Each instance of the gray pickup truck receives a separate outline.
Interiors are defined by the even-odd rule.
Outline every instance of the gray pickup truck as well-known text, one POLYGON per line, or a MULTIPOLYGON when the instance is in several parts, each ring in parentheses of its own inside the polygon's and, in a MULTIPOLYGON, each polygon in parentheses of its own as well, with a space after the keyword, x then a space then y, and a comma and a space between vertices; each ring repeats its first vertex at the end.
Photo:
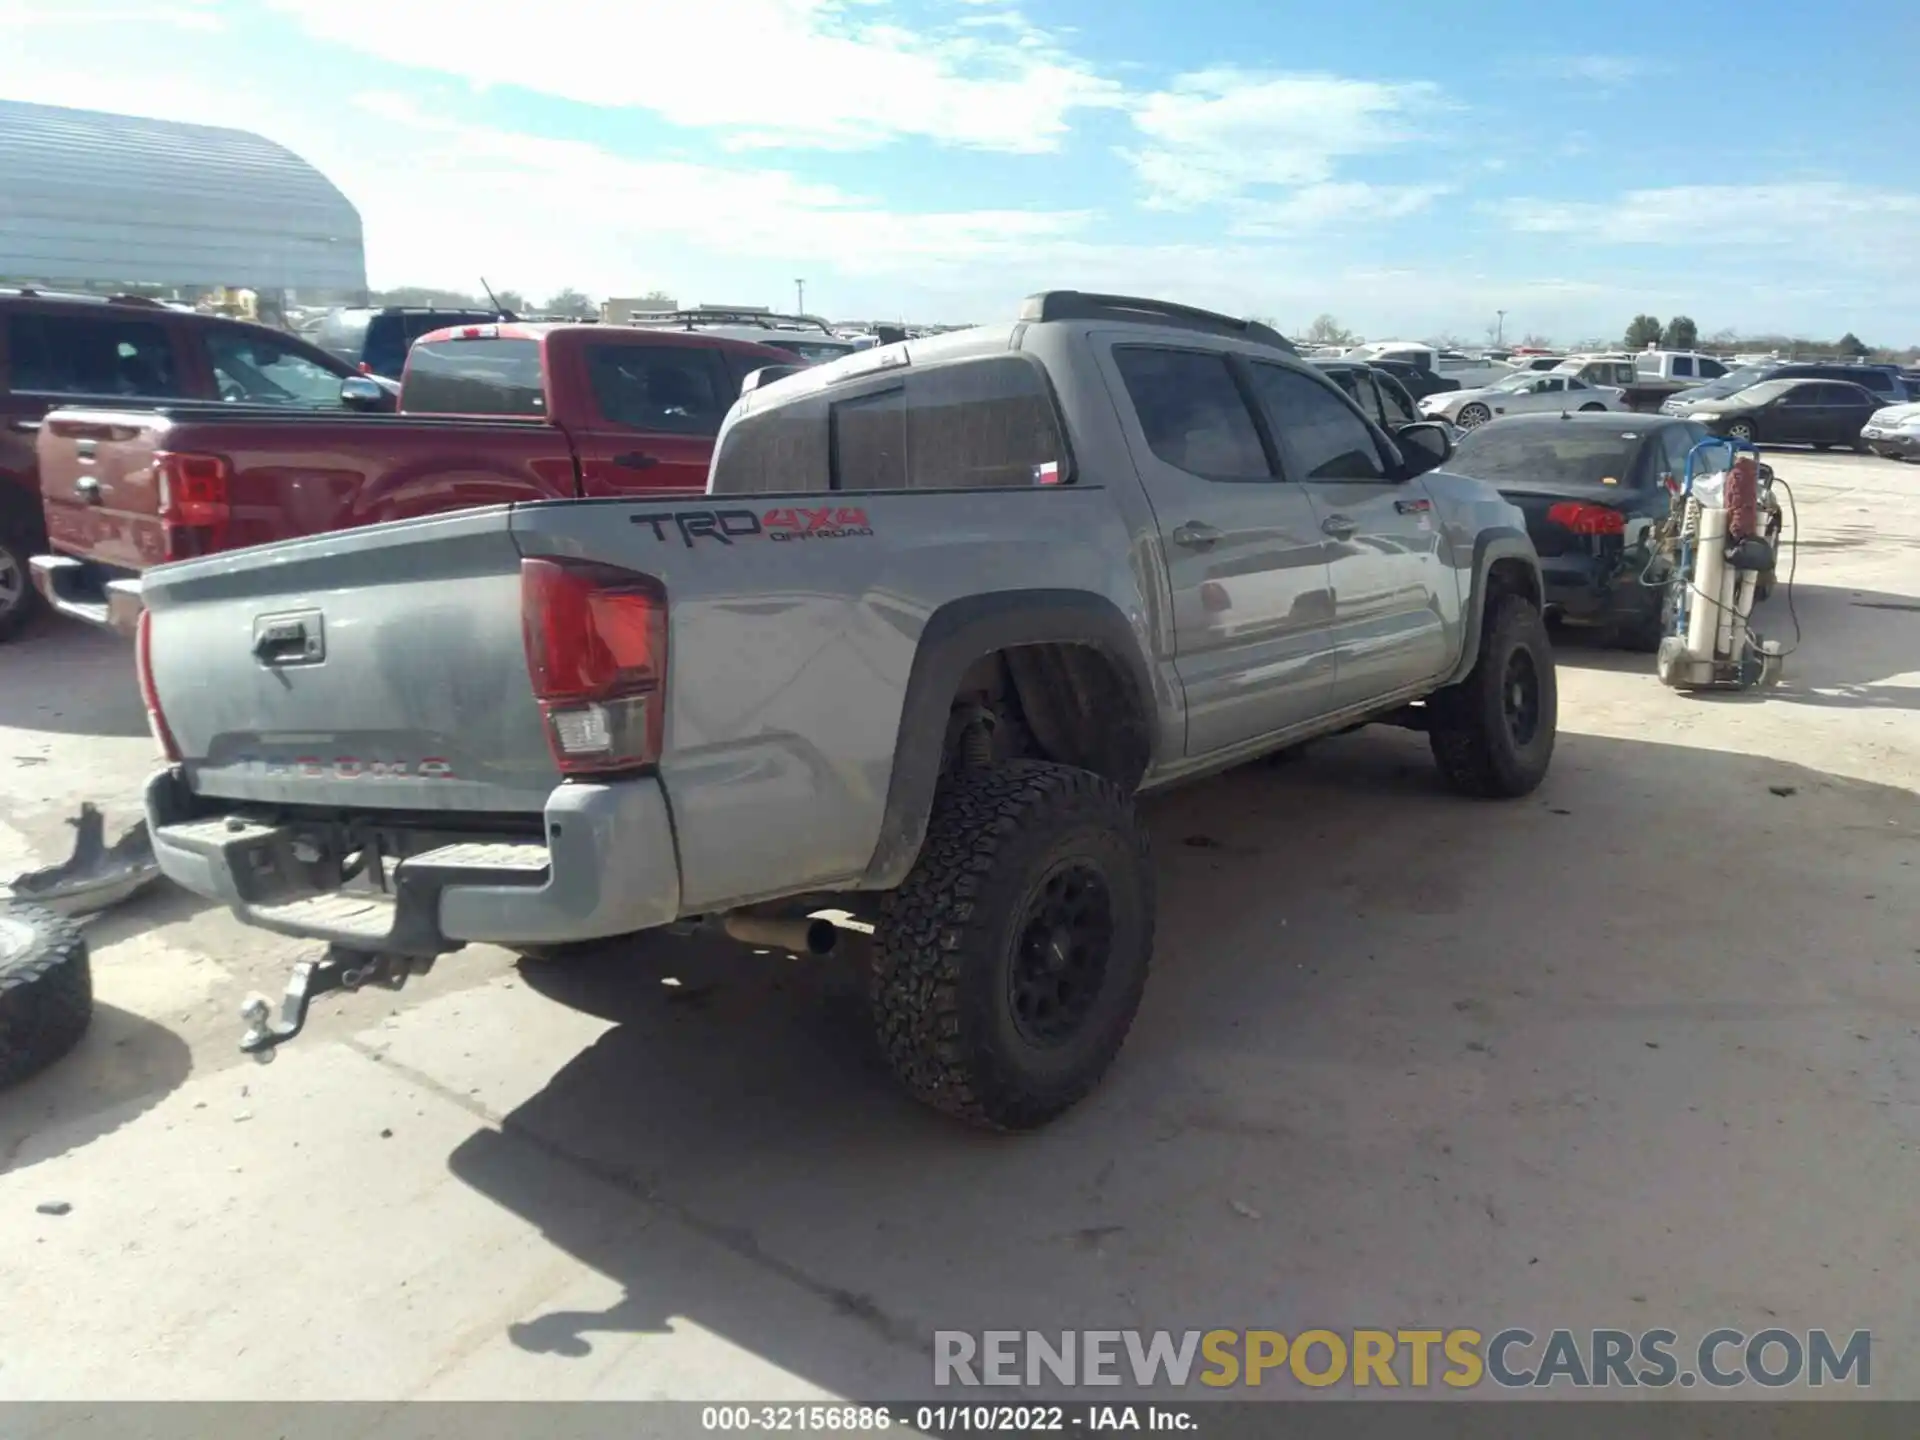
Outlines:
POLYGON ((1421 423, 1387 434, 1268 327, 1156 301, 1049 291, 1005 324, 889 345, 747 388, 721 429, 705 496, 523 504, 384 525, 162 566, 149 572, 137 655, 152 726, 169 760, 146 795, 155 850, 167 875, 261 927, 326 942, 325 957, 299 967, 277 1018, 256 998, 243 1048, 270 1057, 322 990, 401 982, 440 955, 482 941, 536 954, 652 928, 712 925, 740 939, 824 952, 848 916, 872 921, 865 952, 877 1043, 913 1094, 970 1122, 1014 1130, 1044 1124, 1090 1091, 1119 1049, 1140 1003, 1154 938, 1154 873, 1134 796, 1376 720, 1424 729, 1445 780, 1470 796, 1522 796, 1541 783, 1555 742, 1556 690, 1538 562, 1520 513, 1487 485, 1446 473, 1447 432, 1421 423))

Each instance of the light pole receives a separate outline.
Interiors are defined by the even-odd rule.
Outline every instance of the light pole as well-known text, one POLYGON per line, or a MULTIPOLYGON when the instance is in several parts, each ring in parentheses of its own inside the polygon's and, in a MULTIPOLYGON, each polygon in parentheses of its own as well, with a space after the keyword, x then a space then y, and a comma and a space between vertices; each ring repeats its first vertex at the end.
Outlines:
POLYGON ((805 280, 797 277, 794 282, 796 287, 796 313, 805 314, 804 296, 805 280))
POLYGON ((1502 347, 1504 334, 1504 316, 1506 312, 1502 309, 1496 312, 1497 318, 1496 347, 1502 347))

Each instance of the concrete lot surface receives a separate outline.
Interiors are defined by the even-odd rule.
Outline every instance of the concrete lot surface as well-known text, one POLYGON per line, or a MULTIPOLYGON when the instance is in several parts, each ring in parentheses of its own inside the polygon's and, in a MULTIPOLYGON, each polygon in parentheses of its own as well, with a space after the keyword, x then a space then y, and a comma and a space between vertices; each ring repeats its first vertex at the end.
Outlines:
MULTIPOLYGON (((1669 1327, 1873 1330, 1873 1393, 1920 1398, 1915 1206, 1920 1177, 1920 467, 1786 451, 1773 460, 1798 497, 1797 650, 1783 688, 1764 697, 1680 697, 1655 683, 1650 658, 1562 644, 1560 747, 1548 785, 1526 802, 1476 805, 1442 793, 1419 736, 1369 731, 1147 803, 1163 895, 1155 975, 1130 1045, 1096 1097, 1047 1132, 1011 1140, 963 1131, 898 1095, 866 1040, 851 967, 660 940, 577 965, 516 967, 502 952, 466 952, 405 993, 323 1000, 317 1025, 270 1068, 241 1061, 235 1005, 307 951, 162 890, 92 924, 99 1018, 80 1050, 0 1102, 0 1398, 901 1397, 928 1393, 935 1328, 1669 1327)), ((82 798, 124 823, 152 757, 122 645, 51 623, 0 652, 0 873, 59 858, 82 798)), ((1775 596, 1761 626, 1792 641, 1786 596, 1775 596)))

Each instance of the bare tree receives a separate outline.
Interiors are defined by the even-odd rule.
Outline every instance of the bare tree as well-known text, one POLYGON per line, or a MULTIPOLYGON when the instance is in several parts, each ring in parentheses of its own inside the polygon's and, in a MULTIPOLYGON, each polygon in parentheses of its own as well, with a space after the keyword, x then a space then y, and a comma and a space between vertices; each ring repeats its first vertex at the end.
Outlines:
POLYGON ((1304 338, 1311 344, 1348 346, 1356 343, 1353 333, 1342 326, 1332 314, 1323 313, 1315 318, 1308 328, 1304 338))
POLYGON ((542 309, 544 313, 580 318, 592 317, 598 315, 598 308, 585 293, 573 288, 566 288, 548 299, 542 309))
POLYGON ((1522 339, 1520 343, 1523 348, 1549 350, 1553 348, 1553 342, 1550 337, 1537 333, 1529 332, 1522 339))

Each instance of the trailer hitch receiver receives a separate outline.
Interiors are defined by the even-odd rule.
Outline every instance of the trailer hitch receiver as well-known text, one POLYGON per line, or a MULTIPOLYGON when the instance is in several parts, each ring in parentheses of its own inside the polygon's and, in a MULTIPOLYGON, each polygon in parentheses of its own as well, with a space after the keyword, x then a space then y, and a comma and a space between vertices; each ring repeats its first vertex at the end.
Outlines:
POLYGON ((356 991, 371 985, 397 992, 414 975, 427 973, 432 967, 433 957, 365 953, 330 945, 322 957, 300 963, 293 971, 281 1001, 278 1019, 274 1019, 271 1004, 265 996, 253 993, 241 1006, 240 1015, 249 1026, 240 1043, 241 1050, 263 1064, 273 1061, 277 1047, 298 1036, 304 1028, 313 999, 336 990, 356 991))

